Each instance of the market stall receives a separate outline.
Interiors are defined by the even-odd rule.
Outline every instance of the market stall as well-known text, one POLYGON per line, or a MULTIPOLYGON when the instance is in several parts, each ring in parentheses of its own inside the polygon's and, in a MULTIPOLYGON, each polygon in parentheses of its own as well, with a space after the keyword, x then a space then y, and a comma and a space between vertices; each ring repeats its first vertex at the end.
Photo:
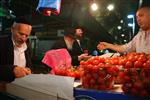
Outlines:
POLYGON ((29 100, 33 100, 36 98, 32 98, 37 95, 37 96, 36 100, 38 99, 49 100, 49 98, 53 99, 54 100, 61 100, 59 99, 68 100, 84 100, 82 99, 89 100, 100 100, 98 99, 104 100, 102 99, 108 100, 112 99, 119 100, 149 100, 150 96, 150 85, 149 87, 150 79, 150 56, 145 54, 146 53, 131 53, 121 56, 117 54, 108 54, 101 56, 94 56, 86 60, 80 62, 80 66, 76 67, 71 66, 69 67, 61 68, 63 67, 58 67, 56 71, 55 75, 47 74, 48 75, 40 74, 32 74, 26 77, 18 79, 11 83, 7 85, 7 92, 16 96, 29 100), (20 91, 24 91, 28 94, 24 94, 20 91))

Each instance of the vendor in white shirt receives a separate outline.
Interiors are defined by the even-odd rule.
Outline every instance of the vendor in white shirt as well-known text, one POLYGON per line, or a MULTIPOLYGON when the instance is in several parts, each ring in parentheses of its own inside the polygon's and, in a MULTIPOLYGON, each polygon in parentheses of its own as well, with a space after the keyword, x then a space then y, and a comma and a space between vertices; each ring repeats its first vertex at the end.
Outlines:
POLYGON ((111 49, 117 51, 121 53, 136 52, 143 52, 147 54, 150 54, 150 7, 148 6, 144 6, 146 7, 142 6, 144 7, 139 8, 136 14, 137 22, 140 27, 140 29, 138 33, 129 43, 122 45, 116 45, 105 42, 100 42, 97 47, 100 50, 107 49, 111 49))

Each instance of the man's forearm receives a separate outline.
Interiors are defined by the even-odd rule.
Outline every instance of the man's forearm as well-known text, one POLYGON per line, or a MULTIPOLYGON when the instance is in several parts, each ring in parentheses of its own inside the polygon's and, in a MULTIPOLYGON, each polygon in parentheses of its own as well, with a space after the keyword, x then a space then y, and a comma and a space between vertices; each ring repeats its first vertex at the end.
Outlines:
POLYGON ((109 44, 109 49, 122 53, 125 52, 125 48, 121 45, 109 44))

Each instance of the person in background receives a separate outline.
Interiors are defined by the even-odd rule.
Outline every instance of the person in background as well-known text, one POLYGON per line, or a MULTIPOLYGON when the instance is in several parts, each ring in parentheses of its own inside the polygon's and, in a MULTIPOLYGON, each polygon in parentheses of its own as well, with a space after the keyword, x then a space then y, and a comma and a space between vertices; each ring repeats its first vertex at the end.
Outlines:
POLYGON ((72 28, 67 28, 64 33, 64 34, 63 38, 58 39, 54 44, 51 49, 58 49, 63 48, 67 49, 67 50, 71 55, 72 51, 72 47, 74 40, 73 33, 74 33, 72 28))
MULTIPOLYGON (((89 58, 88 51, 88 50, 84 48, 88 46, 86 45, 88 44, 84 45, 83 44, 83 40, 82 42, 82 46, 83 46, 85 47, 83 48, 78 44, 77 40, 79 39, 79 43, 80 41, 82 38, 80 38, 84 35, 82 35, 83 33, 82 29, 78 29, 80 30, 76 29, 69 28, 67 29, 66 30, 63 38, 61 38, 57 41, 55 42, 51 49, 59 49, 63 48, 67 49, 67 50, 69 53, 72 59, 72 65, 74 66, 78 66, 80 61, 80 60, 89 58)), ((84 41, 85 44, 87 41, 84 41)))
POLYGON ((31 67, 31 48, 29 43, 28 38, 32 29, 32 27, 30 23, 26 20, 23 18, 16 18, 16 19, 11 28, 11 33, 13 33, 9 36, 1 36, 0 39, 0 48, 1 46, 0 53, 0 84, 4 82, 10 82, 14 81, 15 78, 20 78, 25 76, 31 74, 31 71, 29 67, 31 67))
POLYGON ((100 42, 97 46, 98 49, 100 50, 107 49, 111 49, 117 51, 121 53, 136 52, 143 52, 147 54, 150 54, 150 6, 144 6, 142 7, 141 7, 137 10, 136 15, 137 22, 140 28, 139 32, 138 33, 129 43, 122 45, 116 45, 105 42, 100 42))
POLYGON ((78 66, 81 60, 87 59, 91 57, 91 56, 88 55, 91 54, 92 49, 91 51, 92 46, 91 48, 91 43, 89 39, 86 37, 85 38, 85 33, 84 33, 82 28, 80 26, 76 26, 78 27, 75 27, 75 31, 74 36, 75 40, 72 47, 72 57, 74 60, 73 61, 73 65, 78 66))

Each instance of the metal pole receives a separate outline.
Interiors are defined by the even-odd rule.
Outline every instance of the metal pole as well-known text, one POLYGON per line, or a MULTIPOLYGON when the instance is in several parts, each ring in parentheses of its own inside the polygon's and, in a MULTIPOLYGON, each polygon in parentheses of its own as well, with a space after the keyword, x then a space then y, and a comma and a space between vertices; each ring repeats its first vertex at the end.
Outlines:
POLYGON ((139 0, 139 8, 140 8, 143 2, 143 0, 139 0))
POLYGON ((134 37, 135 29, 135 20, 134 15, 132 19, 133 19, 133 28, 132 26, 133 30, 132 33, 133 31, 133 35, 134 37))

